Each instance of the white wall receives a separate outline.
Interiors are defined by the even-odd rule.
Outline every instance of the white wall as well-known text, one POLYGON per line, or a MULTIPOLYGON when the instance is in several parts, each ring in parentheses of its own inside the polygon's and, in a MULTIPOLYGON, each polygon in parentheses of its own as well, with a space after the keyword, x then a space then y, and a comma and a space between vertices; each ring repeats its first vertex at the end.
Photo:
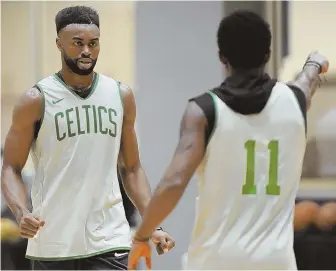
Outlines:
POLYGON ((289 31, 290 51, 290 56, 286 59, 280 76, 282 79, 289 80, 301 69, 309 53, 313 50, 317 50, 329 57, 331 63, 330 70, 331 73, 336 73, 336 37, 335 33, 336 25, 336 1, 290 1, 289 19, 290 21, 289 31))
MULTIPOLYGON (((285 60, 280 73, 280 79, 284 81, 292 80, 296 74, 300 71, 308 55, 311 51, 316 50, 326 55, 330 61, 330 67, 329 76, 334 76, 336 73, 336 37, 335 33, 336 21, 336 1, 290 1, 289 19, 290 21, 289 30, 290 54, 285 60)), ((332 87, 324 87, 317 90, 310 110, 308 114, 308 136, 311 137, 315 135, 316 127, 318 120, 332 108, 336 108, 336 93, 332 87)))
POLYGON ((34 82, 33 74, 30 72, 32 66, 33 60, 31 52, 30 33, 30 28, 29 21, 30 17, 29 10, 29 4, 22 2, 1 2, 1 141, 3 142, 8 130, 13 104, 18 94, 31 86, 34 82))

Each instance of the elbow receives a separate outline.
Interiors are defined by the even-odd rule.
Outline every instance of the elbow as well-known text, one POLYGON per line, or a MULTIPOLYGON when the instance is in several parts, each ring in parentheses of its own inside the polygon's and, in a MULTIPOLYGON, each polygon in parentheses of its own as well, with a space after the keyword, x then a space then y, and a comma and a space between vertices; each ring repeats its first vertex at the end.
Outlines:
POLYGON ((6 176, 8 171, 10 167, 8 165, 4 164, 3 164, 1 172, 1 188, 3 192, 6 185, 7 176, 6 178, 6 176))
POLYGON ((167 190, 172 190, 176 191, 181 190, 181 191, 185 189, 188 183, 188 182, 181 174, 177 174, 175 175, 170 177, 166 177, 162 180, 161 185, 162 183, 162 189, 167 190))
POLYGON ((7 175, 8 177, 8 171, 11 169, 7 167, 9 166, 2 165, 4 166, 3 167, 1 173, 1 190, 3 195, 6 200, 9 189, 8 179, 7 175))
POLYGON ((140 162, 138 162, 128 166, 124 166, 122 169, 122 174, 123 172, 124 176, 127 176, 131 174, 136 174, 140 172, 141 170, 142 172, 142 167, 140 162))
POLYGON ((142 167, 140 163, 135 164, 130 166, 124 166, 120 171, 121 178, 124 185, 126 185, 129 183, 133 183, 137 180, 140 180, 139 175, 140 177, 143 173, 144 174, 142 167))
POLYGON ((7 164, 4 163, 2 168, 1 175, 1 188, 5 190, 1 190, 3 191, 6 190, 9 181, 17 176, 18 176, 21 178, 22 169, 21 167, 17 167, 7 164))

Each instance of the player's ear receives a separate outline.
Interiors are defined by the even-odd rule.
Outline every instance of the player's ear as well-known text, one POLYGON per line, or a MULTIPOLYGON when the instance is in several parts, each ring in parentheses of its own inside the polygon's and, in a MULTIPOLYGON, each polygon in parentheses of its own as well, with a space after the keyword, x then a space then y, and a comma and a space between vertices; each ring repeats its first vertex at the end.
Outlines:
POLYGON ((229 64, 227 58, 222 55, 220 51, 218 53, 221 63, 225 66, 227 66, 229 64))
POLYGON ((61 44, 60 39, 58 36, 56 39, 56 42, 57 48, 60 50, 58 51, 62 51, 62 48, 61 44))
POLYGON ((271 55, 271 51, 269 51, 265 57, 264 64, 267 64, 269 62, 271 55))

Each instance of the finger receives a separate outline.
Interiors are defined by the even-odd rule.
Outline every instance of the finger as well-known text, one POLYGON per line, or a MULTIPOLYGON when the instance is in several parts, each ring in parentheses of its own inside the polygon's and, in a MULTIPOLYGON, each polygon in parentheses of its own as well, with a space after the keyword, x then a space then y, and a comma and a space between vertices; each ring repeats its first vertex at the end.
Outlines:
POLYGON ((26 217, 23 219, 26 224, 32 225, 36 227, 39 227, 40 225, 39 221, 34 217, 30 216, 29 216, 27 217, 26 217))
POLYGON ((160 255, 161 255, 165 253, 163 249, 160 244, 160 243, 156 246, 156 250, 159 256, 160 255))
POLYGON ((329 64, 330 63, 326 62, 322 64, 321 73, 327 73, 329 68, 329 64))
POLYGON ((175 241, 173 239, 169 239, 171 240, 168 240, 168 251, 172 250, 175 246, 175 241))
POLYGON ((36 235, 29 234, 25 232, 20 232, 20 236, 23 238, 32 238, 36 235))
POLYGON ((31 234, 31 235, 35 236, 38 230, 32 230, 28 228, 22 227, 20 228, 20 232, 23 232, 27 234, 31 234))
POLYGON ((168 239, 165 235, 164 237, 160 237, 159 239, 159 243, 163 250, 164 249, 168 247, 168 242, 167 244, 168 239))
POLYGON ((31 230, 32 231, 36 231, 40 228, 39 227, 25 222, 24 222, 20 224, 20 227, 31 230))
POLYGON ((151 256, 149 255, 150 256, 146 256, 145 260, 147 268, 148 269, 150 269, 151 271, 152 267, 151 256))
POLYGON ((39 217, 34 216, 34 217, 38 222, 40 227, 43 227, 45 225, 45 221, 40 219, 39 217))
POLYGON ((136 260, 130 258, 128 262, 128 269, 131 270, 137 270, 138 263, 138 259, 136 260))

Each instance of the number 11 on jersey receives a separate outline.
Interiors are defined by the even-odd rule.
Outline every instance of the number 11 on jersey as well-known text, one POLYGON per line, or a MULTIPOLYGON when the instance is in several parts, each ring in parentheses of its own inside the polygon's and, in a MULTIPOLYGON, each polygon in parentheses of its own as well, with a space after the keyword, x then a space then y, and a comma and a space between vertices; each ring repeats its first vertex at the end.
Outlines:
MULTIPOLYGON (((278 184, 278 151, 279 145, 277 140, 273 140, 269 142, 268 147, 270 155, 270 159, 268 177, 268 183, 264 192, 268 195, 280 195, 280 187, 278 184)), ((245 142, 245 147, 247 155, 246 157, 247 161, 246 174, 246 178, 245 183, 242 188, 242 195, 253 194, 257 193, 255 182, 255 154, 256 140, 249 140, 245 142)))

